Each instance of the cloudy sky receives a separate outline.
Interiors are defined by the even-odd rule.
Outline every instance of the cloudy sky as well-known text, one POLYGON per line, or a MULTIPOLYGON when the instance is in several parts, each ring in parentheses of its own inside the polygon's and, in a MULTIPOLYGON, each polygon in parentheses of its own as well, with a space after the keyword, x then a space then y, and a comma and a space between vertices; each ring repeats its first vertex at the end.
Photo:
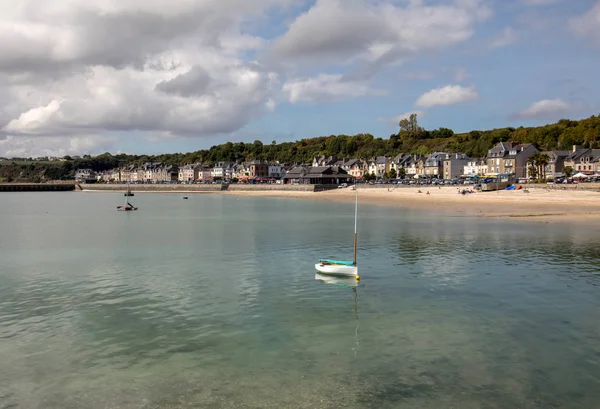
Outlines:
POLYGON ((600 0, 169 0, 0 0, 0 156, 56 155, 110 152, 151 153, 192 151, 227 141, 284 141, 329 134, 368 132, 383 138, 396 131, 399 118, 417 111, 425 128, 449 127, 457 131, 507 126, 536 125, 566 117, 575 119, 600 113, 600 0))

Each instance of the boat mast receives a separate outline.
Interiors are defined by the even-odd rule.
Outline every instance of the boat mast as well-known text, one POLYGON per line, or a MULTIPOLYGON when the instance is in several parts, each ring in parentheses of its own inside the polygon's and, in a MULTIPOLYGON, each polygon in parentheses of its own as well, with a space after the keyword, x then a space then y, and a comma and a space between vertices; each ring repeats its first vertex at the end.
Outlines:
POLYGON ((354 235, 354 261, 353 263, 356 267, 357 261, 357 221, 358 201, 358 190, 356 190, 355 209, 355 214, 354 235))

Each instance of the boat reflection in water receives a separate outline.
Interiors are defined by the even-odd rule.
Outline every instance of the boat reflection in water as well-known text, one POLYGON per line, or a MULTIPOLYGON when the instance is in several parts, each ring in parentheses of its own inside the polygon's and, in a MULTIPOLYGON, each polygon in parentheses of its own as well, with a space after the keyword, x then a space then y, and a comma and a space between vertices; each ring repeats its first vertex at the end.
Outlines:
POLYGON ((358 312, 357 293, 357 289, 359 282, 353 277, 348 277, 332 276, 320 274, 315 274, 315 279, 323 282, 326 284, 330 284, 337 285, 341 287, 345 287, 352 288, 353 293, 354 309, 354 314, 356 322, 355 335, 355 346, 352 348, 354 352, 355 358, 356 358, 357 351, 360 346, 358 336, 359 323, 358 312))
POLYGON ((331 275, 320 274, 316 273, 315 276, 315 280, 320 280, 327 284, 335 284, 340 286, 353 287, 358 287, 359 281, 354 277, 335 276, 331 275))

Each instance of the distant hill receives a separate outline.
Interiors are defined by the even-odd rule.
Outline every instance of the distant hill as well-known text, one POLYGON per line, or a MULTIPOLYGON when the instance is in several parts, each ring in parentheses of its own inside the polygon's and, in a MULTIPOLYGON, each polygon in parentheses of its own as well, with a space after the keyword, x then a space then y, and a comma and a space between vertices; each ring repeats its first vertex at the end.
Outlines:
POLYGON ((394 156, 400 153, 415 153, 426 154, 434 151, 457 152, 464 153, 471 157, 484 157, 492 146, 500 141, 511 141, 521 143, 531 143, 541 150, 569 150, 575 144, 585 147, 600 148, 600 116, 593 116, 579 121, 564 119, 556 123, 538 127, 503 128, 484 131, 475 130, 467 133, 456 134, 450 129, 425 130, 419 127, 416 117, 401 122, 399 132, 385 139, 377 138, 370 134, 320 136, 292 142, 265 144, 258 140, 251 143, 227 143, 214 146, 207 150, 199 150, 194 152, 153 155, 113 155, 106 153, 93 157, 86 155, 82 158, 69 158, 63 162, 51 162, 27 160, 26 158, 14 158, 0 161, 0 181, 34 181, 71 178, 77 168, 90 168, 97 172, 131 164, 137 165, 147 162, 161 162, 180 165, 180 164, 201 162, 211 164, 221 160, 231 162, 257 160, 277 161, 289 164, 301 162, 310 162, 317 155, 336 156, 340 158, 360 158, 367 159, 379 156, 394 156))

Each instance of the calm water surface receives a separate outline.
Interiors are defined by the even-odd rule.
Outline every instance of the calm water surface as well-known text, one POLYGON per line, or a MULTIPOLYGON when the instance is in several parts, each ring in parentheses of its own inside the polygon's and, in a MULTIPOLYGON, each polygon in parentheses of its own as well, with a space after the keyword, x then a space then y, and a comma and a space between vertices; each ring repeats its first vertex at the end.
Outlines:
POLYGON ((0 204, 0 408, 379 408, 600 408, 600 245, 594 230, 575 227, 451 217, 404 210, 361 206, 359 218, 359 261, 362 280, 326 282, 315 278, 314 261, 320 257, 352 257, 353 205, 290 200, 195 194, 183 201, 180 195, 137 194, 132 200, 141 210, 125 214, 114 209, 124 201, 121 193, 1 193, 0 204))

